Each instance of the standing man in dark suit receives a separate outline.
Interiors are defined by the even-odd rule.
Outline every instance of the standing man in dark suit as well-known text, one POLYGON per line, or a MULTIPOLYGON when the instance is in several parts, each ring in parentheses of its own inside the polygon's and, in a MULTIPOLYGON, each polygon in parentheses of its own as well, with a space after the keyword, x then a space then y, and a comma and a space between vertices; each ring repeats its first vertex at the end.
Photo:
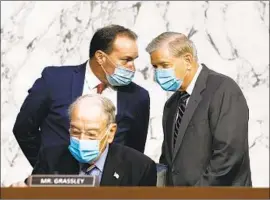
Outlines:
POLYGON ((162 147, 162 154, 159 162, 168 165, 168 185, 181 186, 252 186, 249 156, 248 135, 248 128, 249 112, 246 100, 240 88, 231 78, 208 69, 204 64, 198 64, 197 58, 196 49, 192 42, 184 35, 180 33, 170 32, 165 32, 157 37, 150 43, 146 49, 150 53, 152 66, 155 68, 155 79, 164 90, 169 91, 176 91, 165 104, 163 116, 163 123, 164 139, 162 147))
MULTIPOLYGON (((155 163, 149 157, 138 151, 123 145, 115 144, 111 144, 117 129, 117 125, 115 122, 115 108, 112 102, 108 99, 99 95, 85 95, 80 97, 71 105, 69 110, 70 122, 70 145, 60 145, 44 148, 40 153, 36 164, 33 170, 32 174, 49 174, 90 175, 98 177, 98 181, 101 186, 156 186, 157 176, 157 172, 155 163)), ((11 186, 22 186, 25 184, 17 183, 11 186)))
POLYGON ((68 106, 78 97, 85 94, 94 94, 99 93, 108 98, 113 102, 117 109, 116 120, 118 127, 114 142, 126 145, 143 153, 144 151, 148 128, 149 118, 150 101, 148 91, 132 82, 135 71, 134 61, 138 56, 138 50, 136 42, 137 37, 135 33, 128 29, 118 25, 111 25, 100 29, 94 35, 90 44, 89 55, 90 59, 86 62, 77 66, 46 67, 43 71, 41 78, 36 80, 24 102, 17 117, 13 130, 13 132, 23 152, 33 167, 35 165, 38 153, 40 149, 62 144, 69 144, 69 120, 67 112, 68 106))

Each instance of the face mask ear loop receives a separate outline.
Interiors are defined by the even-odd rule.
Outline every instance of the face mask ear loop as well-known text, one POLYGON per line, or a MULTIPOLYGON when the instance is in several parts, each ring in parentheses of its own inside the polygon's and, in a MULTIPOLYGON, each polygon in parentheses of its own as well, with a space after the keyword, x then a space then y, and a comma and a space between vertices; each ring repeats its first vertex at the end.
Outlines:
MULTIPOLYGON (((101 139, 100 138, 100 142, 107 136, 108 138, 109 135, 110 125, 109 125, 105 133, 101 139)), ((99 145, 100 145, 100 144, 99 143, 99 145)))
MULTIPOLYGON (((117 68, 117 64, 116 64, 109 58, 109 56, 105 54, 105 56, 111 63, 114 66, 114 68, 117 68)), ((104 70, 104 68, 103 69, 104 71, 105 71, 106 74, 106 71, 104 70)), ((103 66, 102 67, 103 67, 103 66)))
MULTIPOLYGON (((115 66, 115 65, 105 53, 102 54, 113 64, 114 68, 115 66)), ((103 70, 107 76, 108 75, 109 75, 106 71, 104 67, 102 66, 104 65, 100 65, 103 70)))

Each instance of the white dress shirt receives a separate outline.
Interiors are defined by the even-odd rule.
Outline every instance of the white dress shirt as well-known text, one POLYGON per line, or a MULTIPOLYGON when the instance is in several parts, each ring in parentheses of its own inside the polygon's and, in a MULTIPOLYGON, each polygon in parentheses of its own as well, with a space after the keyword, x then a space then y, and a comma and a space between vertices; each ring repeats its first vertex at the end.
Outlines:
MULTIPOLYGON (((195 84, 202 69, 202 65, 200 63, 198 67, 198 68, 191 82, 187 88, 186 91, 191 97, 191 95, 194 89, 195 85, 195 84)), ((190 97, 187 99, 187 105, 189 100, 190 97)))
MULTIPOLYGON (((96 88, 101 82, 94 74, 91 69, 89 63, 89 61, 87 61, 85 75, 85 79, 84 84, 83 91, 82 95, 91 94, 97 94, 97 88, 96 88)), ((114 104, 116 109, 116 114, 117 112, 117 91, 116 89, 109 86, 107 86, 103 91, 101 94, 102 96, 106 97, 111 100, 113 104, 114 104)))
MULTIPOLYGON (((195 85, 195 84, 202 69, 202 65, 200 63, 198 67, 198 68, 191 82, 187 88, 186 91, 191 97, 191 95, 194 89, 195 85)), ((186 106, 187 108, 188 104, 190 97, 189 97, 186 102, 186 106)), ((175 120, 177 120, 179 113, 180 112, 177 112, 175 120)))

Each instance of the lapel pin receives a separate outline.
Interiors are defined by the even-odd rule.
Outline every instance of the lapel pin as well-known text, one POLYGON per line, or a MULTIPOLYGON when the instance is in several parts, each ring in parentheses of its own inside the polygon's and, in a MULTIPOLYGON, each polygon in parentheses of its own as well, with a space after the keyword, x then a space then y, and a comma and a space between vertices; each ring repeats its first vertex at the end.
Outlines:
POLYGON ((119 178, 119 174, 118 174, 115 172, 113 176, 117 179, 119 178))

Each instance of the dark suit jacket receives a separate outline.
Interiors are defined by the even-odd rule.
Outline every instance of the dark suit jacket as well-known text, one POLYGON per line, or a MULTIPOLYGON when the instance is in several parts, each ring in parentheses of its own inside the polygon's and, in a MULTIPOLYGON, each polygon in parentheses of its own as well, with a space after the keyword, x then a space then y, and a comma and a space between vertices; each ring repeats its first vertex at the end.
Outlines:
MULTIPOLYGON (((86 63, 78 66, 50 67, 46 67, 42 73, 42 77, 36 80, 24 102, 17 117, 13 130, 13 132, 23 152, 33 167, 36 161, 38 151, 42 148, 62 144, 69 144, 69 126, 68 107, 76 98, 82 95, 85 75, 86 63)), ((147 91, 133 82, 127 86, 117 87, 117 112, 116 121, 118 125, 118 130, 116 134, 114 142, 123 144, 142 152, 144 151, 148 128, 150 103, 149 95, 147 91)))
POLYGON ((174 93, 166 103, 164 109, 163 119, 164 141, 162 147, 162 154, 160 158, 160 162, 169 166, 168 181, 168 185, 187 186, 252 186, 251 177, 248 141, 248 128, 249 112, 246 100, 237 84, 230 78, 210 70, 203 64, 203 69, 199 75, 182 119, 176 142, 175 148, 172 148, 174 123, 179 96, 179 92, 174 93))
MULTIPOLYGON (((128 147, 123 145, 115 144, 110 144, 102 175, 100 185, 103 186, 156 186, 157 176, 156 164, 150 158, 134 149, 128 147), (119 178, 117 179, 113 176, 115 172, 119 175, 119 178)), ((32 174, 69 174, 67 175, 79 174, 80 170, 79 164, 77 161, 70 153, 67 145, 60 145, 52 147, 46 148, 40 151, 39 157, 35 166, 33 170, 32 174)))

